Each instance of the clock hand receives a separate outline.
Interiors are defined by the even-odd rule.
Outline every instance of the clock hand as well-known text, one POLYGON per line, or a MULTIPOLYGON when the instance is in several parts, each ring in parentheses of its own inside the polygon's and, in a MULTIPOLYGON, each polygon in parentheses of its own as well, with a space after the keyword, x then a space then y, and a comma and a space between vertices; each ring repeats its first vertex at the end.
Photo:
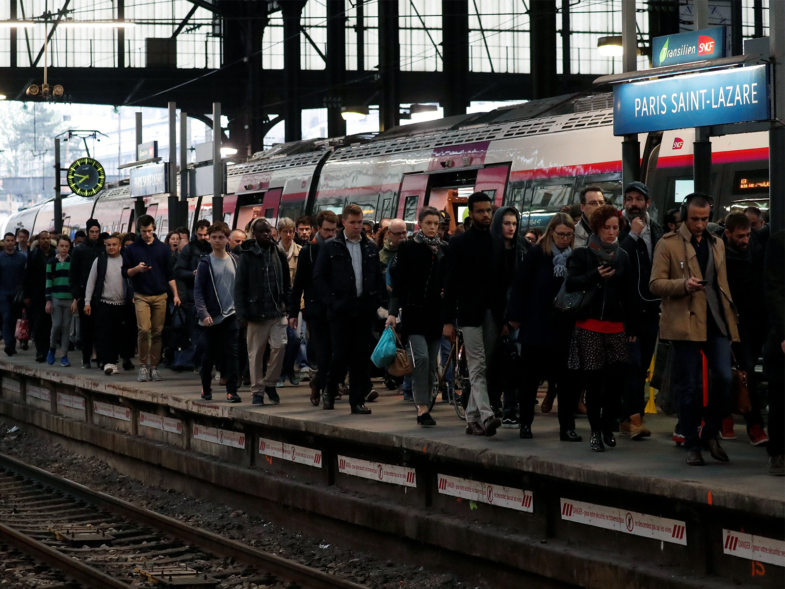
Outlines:
POLYGON ((74 176, 80 178, 77 183, 81 183, 89 179, 89 175, 74 174, 76 175, 74 176))

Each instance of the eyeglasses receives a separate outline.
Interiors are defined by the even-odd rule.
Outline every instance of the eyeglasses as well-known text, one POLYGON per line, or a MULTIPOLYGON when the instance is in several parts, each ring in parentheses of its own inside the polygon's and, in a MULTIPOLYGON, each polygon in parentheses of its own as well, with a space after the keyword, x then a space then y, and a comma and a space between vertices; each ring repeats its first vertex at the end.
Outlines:
POLYGON ((574 235, 574 233, 568 233, 556 232, 555 230, 554 234, 558 237, 562 239, 571 239, 574 235))
POLYGON ((586 202, 584 206, 600 206, 604 204, 604 201, 593 201, 589 202, 586 202))

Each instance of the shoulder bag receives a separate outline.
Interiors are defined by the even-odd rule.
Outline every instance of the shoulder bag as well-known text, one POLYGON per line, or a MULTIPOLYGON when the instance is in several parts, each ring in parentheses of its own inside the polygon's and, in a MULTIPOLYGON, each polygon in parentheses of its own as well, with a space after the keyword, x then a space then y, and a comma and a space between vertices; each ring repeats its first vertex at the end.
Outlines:
POLYGON ((577 312, 587 307, 591 302, 597 289, 596 284, 588 289, 571 292, 566 292, 566 279, 562 284, 553 302, 555 308, 560 311, 566 313, 572 313, 577 312))
POLYGON ((395 377, 401 377, 406 376, 412 373, 413 367, 408 355, 402 345, 398 333, 394 331, 397 344, 395 358, 387 369, 389 374, 395 377))

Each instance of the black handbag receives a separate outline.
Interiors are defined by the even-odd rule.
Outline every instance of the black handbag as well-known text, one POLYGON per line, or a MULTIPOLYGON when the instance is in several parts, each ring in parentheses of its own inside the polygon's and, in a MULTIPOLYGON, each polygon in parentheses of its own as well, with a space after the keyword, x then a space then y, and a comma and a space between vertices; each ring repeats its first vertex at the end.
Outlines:
POLYGON ((562 284, 553 302, 555 308, 560 311, 566 313, 573 313, 585 308, 590 304, 597 290, 596 284, 586 290, 567 292, 566 287, 566 280, 562 284))

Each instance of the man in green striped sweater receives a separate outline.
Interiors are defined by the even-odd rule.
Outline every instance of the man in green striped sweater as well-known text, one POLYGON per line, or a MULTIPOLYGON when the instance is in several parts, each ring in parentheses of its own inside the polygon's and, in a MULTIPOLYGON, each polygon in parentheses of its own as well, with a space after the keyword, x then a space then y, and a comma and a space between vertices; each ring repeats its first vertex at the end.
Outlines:
POLYGON ((65 234, 57 237, 57 254, 47 262, 46 271, 46 312, 52 315, 52 328, 47 363, 52 366, 55 361, 55 355, 59 339, 62 349, 61 366, 67 367, 71 366, 67 356, 69 343, 71 317, 76 311, 76 304, 71 293, 69 284, 70 262, 69 252, 71 245, 71 238, 65 234))

